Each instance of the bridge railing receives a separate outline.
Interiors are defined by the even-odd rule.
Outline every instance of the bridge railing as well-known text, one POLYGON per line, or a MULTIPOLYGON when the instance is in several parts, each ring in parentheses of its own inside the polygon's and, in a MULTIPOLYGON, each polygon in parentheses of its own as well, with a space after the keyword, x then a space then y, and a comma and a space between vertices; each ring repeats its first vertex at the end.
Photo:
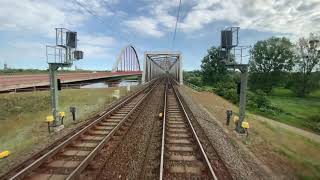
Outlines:
POLYGON ((200 87, 186 81, 184 81, 184 85, 185 85, 199 92, 203 91, 203 88, 200 87))

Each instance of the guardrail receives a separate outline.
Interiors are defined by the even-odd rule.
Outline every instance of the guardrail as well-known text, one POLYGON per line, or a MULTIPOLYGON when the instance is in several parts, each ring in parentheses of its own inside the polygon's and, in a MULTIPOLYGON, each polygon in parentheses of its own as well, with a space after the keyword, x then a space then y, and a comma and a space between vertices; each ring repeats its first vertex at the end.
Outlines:
POLYGON ((203 88, 197 86, 186 81, 184 81, 184 84, 193 89, 199 92, 203 91, 203 88))

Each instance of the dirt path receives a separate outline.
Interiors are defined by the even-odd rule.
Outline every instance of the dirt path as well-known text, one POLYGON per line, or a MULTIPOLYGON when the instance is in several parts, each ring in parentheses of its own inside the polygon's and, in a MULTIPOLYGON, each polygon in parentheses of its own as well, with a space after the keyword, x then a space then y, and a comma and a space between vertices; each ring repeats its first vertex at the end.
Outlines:
POLYGON ((274 126, 283 128, 296 134, 300 135, 318 143, 320 143, 320 135, 314 133, 301 129, 285 124, 268 118, 263 117, 258 115, 250 114, 251 115, 256 119, 261 121, 263 122, 267 122, 274 125, 274 126))

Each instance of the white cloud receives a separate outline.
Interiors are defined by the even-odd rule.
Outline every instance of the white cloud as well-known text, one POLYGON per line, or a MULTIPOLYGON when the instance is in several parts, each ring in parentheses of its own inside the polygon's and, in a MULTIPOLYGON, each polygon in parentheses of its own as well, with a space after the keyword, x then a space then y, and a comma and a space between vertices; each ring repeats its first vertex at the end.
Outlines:
MULTIPOLYGON (((319 0, 247 0, 191 0, 189 1, 182 1, 182 11, 178 27, 183 31, 187 33, 200 30, 212 23, 219 21, 226 21, 245 29, 252 29, 260 31, 266 31, 270 32, 291 34, 293 36, 300 36, 309 34, 311 32, 319 31, 320 27, 320 4, 319 0)), ((169 31, 173 29, 178 7, 178 0, 164 0, 160 3, 155 1, 151 1, 151 5, 148 6, 149 12, 156 21, 160 27, 166 27, 169 31)))
POLYGON ((295 35, 306 35, 313 31, 317 31, 320 27, 319 22, 312 20, 312 17, 316 17, 320 18, 320 8, 319 3, 312 6, 307 6, 307 5, 317 1, 312 1, 272 0, 225 0, 223 1, 217 2, 210 5, 203 2, 194 7, 183 22, 182 27, 185 31, 201 29, 203 26, 218 20, 226 20, 242 27, 242 28, 253 29, 261 31, 269 31, 277 33, 287 33, 295 35), (200 5, 203 9, 197 9, 200 5), (303 11, 298 9, 304 7, 303 11), (197 19, 196 23, 192 20, 197 19))
POLYGON ((113 37, 107 36, 100 34, 95 35, 89 34, 85 34, 79 33, 79 45, 83 44, 95 46, 111 46, 116 43, 116 41, 113 37))
POLYGON ((84 51, 84 56, 86 60, 91 60, 97 58, 105 57, 109 57, 110 56, 110 52, 109 48, 100 46, 83 45, 81 49, 82 50, 84 51))
MULTIPOLYGON (((37 64, 37 67, 46 67, 46 62, 45 45, 50 42, 54 43, 55 32, 53 28, 60 27, 65 27, 72 30, 78 30, 93 16, 86 13, 84 13, 82 8, 73 1, 55 0, 49 0, 45 1, 39 0, 21 0, 17 1, 9 0, 0 0, 0 33, 4 32, 10 35, 9 41, 0 49, 1 59, 8 61, 11 64, 26 66, 25 60, 34 62, 33 65, 37 64)), ((103 58, 110 57, 110 49, 118 42, 112 37, 95 33, 96 32, 88 33, 79 31, 78 34, 79 43, 78 44, 79 49, 84 51, 86 59, 103 58)), ((98 15, 103 17, 112 15, 112 12, 108 10, 108 6, 117 3, 119 0, 76 0, 79 2, 85 4, 87 8, 94 12, 98 15)))
POLYGON ((51 37, 53 33, 55 27, 65 27, 69 29, 75 29, 80 27, 92 17, 83 7, 85 7, 94 14, 102 17, 106 16, 110 16, 114 14, 108 7, 118 2, 118 0, 75 0, 71 1, 57 0, 49 0, 45 1, 41 0, 21 0, 17 1, 11 0, 0 0, 0 31, 14 31, 19 32, 39 34, 49 37, 51 37), (84 6, 82 7, 78 4, 79 3, 84 6))
POLYGON ((78 46, 80 50, 84 51, 86 59, 92 59, 97 58, 110 56, 110 50, 116 42, 116 40, 110 36, 90 34, 83 34, 79 33, 79 46, 78 46))
MULTIPOLYGON (((0 0, 0 30, 5 31, 13 31, 27 33, 41 34, 46 36, 50 36, 55 27, 63 26, 74 27, 83 23, 87 18, 75 10, 65 11, 60 7, 56 5, 52 4, 48 1, 46 2, 37 0, 33 1, 29 0, 21 0, 18 2, 10 0, 0 0)), ((57 2, 58 5, 63 2, 57 2)), ((70 6, 69 2, 66 6, 70 6)))
MULTIPOLYGON (((95 32, 95 30, 102 32, 100 25, 90 27, 86 26, 89 21, 90 25, 98 21, 87 11, 91 11, 106 22, 110 22, 109 26, 117 28, 122 25, 130 28, 123 28, 118 30, 126 33, 130 33, 130 38, 135 36, 131 34, 136 32, 144 36, 159 38, 167 35, 171 35, 174 29, 179 2, 179 0, 142 0, 128 3, 136 4, 140 6, 127 8, 127 1, 114 0, 74 0, 70 1, 60 0, 0 0, 0 32, 3 37, 7 38, 0 50, 2 56, 18 59, 22 57, 26 59, 34 59, 39 58, 43 61, 45 54, 42 47, 51 40, 54 40, 54 27, 63 27, 79 31, 79 49, 84 50, 86 58, 103 57, 110 56, 110 52, 120 47, 120 43, 112 37, 95 32), (79 6, 76 1, 82 4, 87 10, 79 6), (81 32, 81 28, 91 32, 81 32)), ((227 22, 230 24, 239 26, 243 29, 251 29, 266 32, 273 32, 282 35, 283 33, 293 39, 300 36, 305 36, 312 32, 317 32, 320 28, 320 5, 319 0, 182 0, 182 5, 178 27, 178 31, 182 31, 187 34, 187 38, 192 39, 196 39, 206 33, 200 31, 211 26, 216 22, 227 22)), ((115 29, 108 28, 116 34, 115 29)), ((212 26, 213 31, 217 29, 212 26)))
MULTIPOLYGON (((36 41, 28 41, 12 40, 7 47, 0 49, 0 55, 1 53, 0 59, 1 61, 6 60, 10 65, 15 64, 17 65, 22 63, 25 67, 25 61, 32 61, 33 63, 30 67, 37 65, 36 67, 47 67, 46 60, 46 44, 41 43, 36 41)), ((105 59, 115 59, 115 54, 110 52, 114 49, 113 46, 117 42, 111 37, 102 35, 79 33, 79 38, 80 40, 78 44, 78 49, 84 51, 84 60, 89 61, 100 58, 105 59)))
POLYGON ((125 25, 141 34, 146 35, 148 35, 154 37, 162 37, 164 34, 159 28, 158 24, 154 19, 141 16, 139 17, 134 19, 128 20, 124 22, 125 25))

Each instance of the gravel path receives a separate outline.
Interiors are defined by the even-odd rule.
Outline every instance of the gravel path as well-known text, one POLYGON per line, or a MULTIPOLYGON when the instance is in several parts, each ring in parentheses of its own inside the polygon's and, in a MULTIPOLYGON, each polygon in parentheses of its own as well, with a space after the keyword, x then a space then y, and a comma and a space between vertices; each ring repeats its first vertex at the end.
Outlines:
POLYGON ((209 114, 202 109, 198 104, 194 102, 190 96, 183 89, 179 88, 179 90, 185 101, 188 105, 194 116, 210 141, 212 145, 218 153, 224 162, 228 169, 234 179, 270 179, 269 175, 264 169, 259 166, 257 162, 253 159, 234 143, 232 141, 219 125, 218 125, 216 121, 211 118, 209 114))

